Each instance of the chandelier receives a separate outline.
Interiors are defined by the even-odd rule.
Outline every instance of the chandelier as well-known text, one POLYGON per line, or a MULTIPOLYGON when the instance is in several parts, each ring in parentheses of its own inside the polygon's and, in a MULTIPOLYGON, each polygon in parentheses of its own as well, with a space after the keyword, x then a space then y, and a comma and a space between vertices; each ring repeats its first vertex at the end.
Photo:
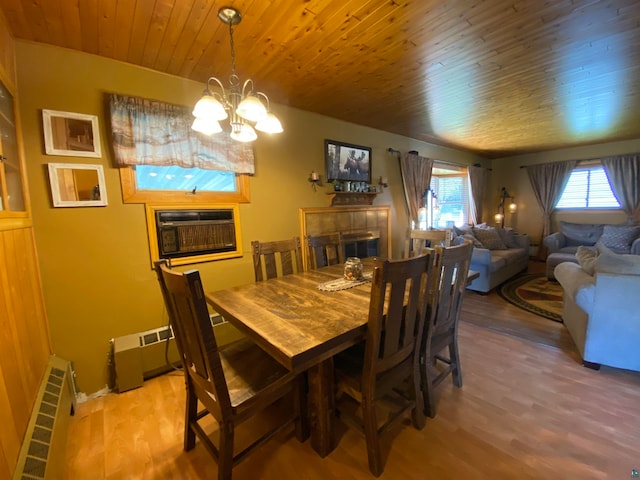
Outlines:
POLYGON ((242 18, 239 11, 231 7, 223 7, 218 11, 218 16, 221 21, 229 25, 232 70, 229 79, 230 86, 226 89, 220 80, 215 77, 210 77, 203 95, 195 105, 192 113, 195 118, 191 129, 206 135, 222 132, 222 128, 219 122, 228 118, 231 127, 230 138, 240 142, 251 142, 257 138, 256 130, 266 133, 279 133, 283 131, 282 125, 276 116, 270 113, 269 100, 266 94, 254 91, 254 82, 248 78, 241 87, 239 78, 236 73, 233 34, 233 26, 239 24, 242 18))

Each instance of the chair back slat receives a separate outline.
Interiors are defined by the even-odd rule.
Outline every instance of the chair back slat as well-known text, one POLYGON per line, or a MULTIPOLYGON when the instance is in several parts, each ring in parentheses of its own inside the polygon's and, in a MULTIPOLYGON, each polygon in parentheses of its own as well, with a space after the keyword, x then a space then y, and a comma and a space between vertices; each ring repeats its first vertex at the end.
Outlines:
POLYGON ((302 260, 301 245, 299 237, 294 237, 293 239, 265 242, 255 241, 251 241, 255 278, 256 281, 261 281, 280 276, 301 272, 302 270, 302 260))
POLYGON ((305 241, 307 248, 309 267, 311 269, 315 269, 335 264, 344 263, 344 255, 342 241, 340 233, 326 234, 327 235, 306 236, 305 241))
POLYGON ((183 273, 177 272, 168 268, 166 260, 159 260, 155 268, 162 292, 186 375, 190 376, 196 389, 204 390, 214 399, 218 412, 210 412, 218 419, 227 412, 231 412, 231 403, 214 332, 212 327, 199 272, 194 270, 183 273))

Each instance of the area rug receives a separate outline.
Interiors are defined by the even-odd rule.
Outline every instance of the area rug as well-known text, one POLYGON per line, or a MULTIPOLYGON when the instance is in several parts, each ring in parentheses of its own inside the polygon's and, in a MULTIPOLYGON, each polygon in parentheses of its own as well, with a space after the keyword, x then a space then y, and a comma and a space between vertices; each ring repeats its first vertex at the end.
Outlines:
POLYGON ((518 307, 542 317, 559 322, 562 322, 563 291, 561 286, 556 282, 547 280, 546 275, 542 273, 538 274, 522 274, 507 281, 498 288, 498 294, 504 299, 510 303, 518 307))

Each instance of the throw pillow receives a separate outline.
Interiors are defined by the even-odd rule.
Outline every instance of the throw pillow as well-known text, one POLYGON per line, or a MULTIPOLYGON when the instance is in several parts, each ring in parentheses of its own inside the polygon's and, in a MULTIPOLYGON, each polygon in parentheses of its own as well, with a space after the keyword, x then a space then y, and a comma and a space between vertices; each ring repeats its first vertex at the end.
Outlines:
POLYGON ((473 232, 475 237, 479 240, 486 249, 493 250, 503 250, 507 249, 498 232, 495 228, 474 228, 473 232))
POLYGON ((483 244, 476 238, 475 237, 472 232, 457 236, 454 240, 453 243, 455 245, 462 245, 465 241, 466 240, 470 240, 473 242, 473 246, 476 247, 481 248, 485 248, 483 244))
POLYGON ((605 225, 599 241, 603 245, 617 253, 630 253, 631 245, 635 239, 640 236, 640 226, 630 225, 605 225))
POLYGON ((507 248, 518 248, 519 246, 515 239, 515 234, 513 230, 509 228, 496 228, 503 242, 507 248))
POLYGON ((456 236, 460 236, 464 235, 468 233, 472 233, 472 226, 468 224, 463 224, 463 225, 459 227, 455 226, 453 227, 454 233, 456 236))
POLYGON ((579 246, 576 252, 576 258, 581 268, 587 273, 592 276, 595 274, 595 270, 598 253, 592 248, 584 246, 579 246))
POLYGON ((566 237, 566 246, 575 246, 584 245, 591 246, 595 244, 601 236, 603 232, 603 224, 584 224, 561 221, 559 223, 559 231, 566 237))
POLYGON ((597 258, 595 271, 598 273, 621 274, 636 275, 640 275, 640 256, 631 254, 601 253, 597 258))

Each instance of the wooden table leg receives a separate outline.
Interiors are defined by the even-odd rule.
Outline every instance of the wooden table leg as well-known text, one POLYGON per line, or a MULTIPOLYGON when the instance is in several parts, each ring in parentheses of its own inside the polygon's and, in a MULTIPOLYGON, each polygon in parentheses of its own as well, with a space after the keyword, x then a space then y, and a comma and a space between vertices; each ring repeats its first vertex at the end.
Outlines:
POLYGON ((327 455, 334 449, 334 437, 333 422, 335 402, 334 391, 334 382, 333 359, 331 358, 310 368, 308 372, 309 386, 309 402, 311 430, 311 444, 313 449, 323 458, 327 455))

